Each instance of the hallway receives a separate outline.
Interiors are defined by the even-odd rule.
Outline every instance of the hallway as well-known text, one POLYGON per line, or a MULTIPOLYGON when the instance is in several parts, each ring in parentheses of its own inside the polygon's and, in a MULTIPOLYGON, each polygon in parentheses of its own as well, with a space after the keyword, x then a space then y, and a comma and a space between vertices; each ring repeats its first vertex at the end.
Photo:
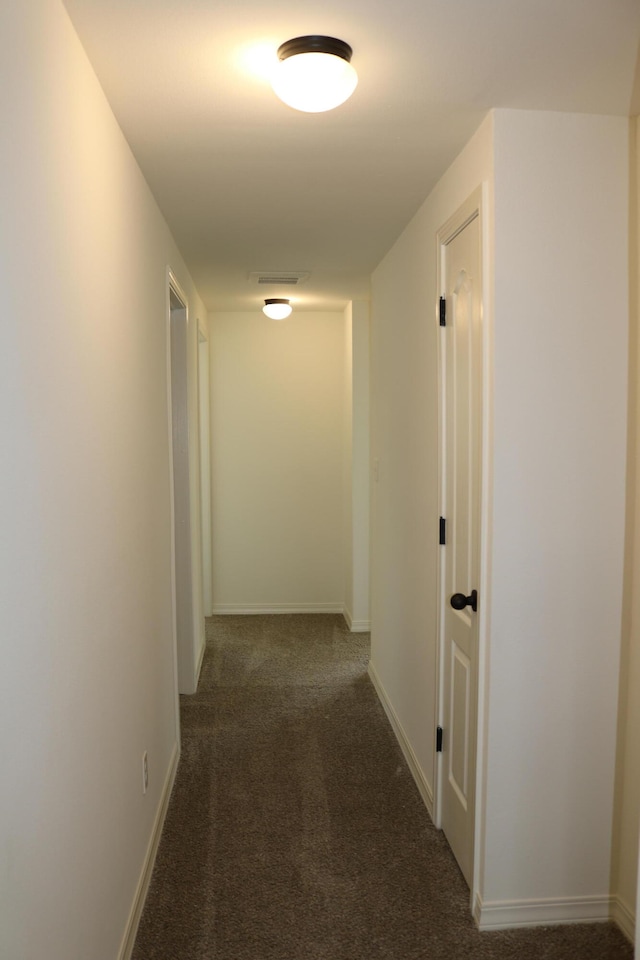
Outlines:
MULTIPOLYGON (((365 674, 366 652, 341 674, 328 655, 356 643, 337 627, 303 640, 289 615, 341 614, 371 637, 370 664, 390 714, 399 717, 425 796, 433 792, 439 704, 440 517, 447 523, 439 463, 442 276, 437 275, 441 231, 473 194, 482 193, 485 457, 483 564, 477 588, 480 641, 478 757, 483 868, 473 905, 481 924, 612 919, 630 939, 636 936, 640 770, 640 10, 637 0, 580 0, 345 2, 322 5, 140 0, 24 0, 0 5, 2 218, 0 224, 2 452, 2 609, 0 957, 5 960, 130 960, 182 746, 182 763, 137 958, 248 960, 469 955, 536 942, 537 956, 568 956, 564 931, 478 936, 468 917, 467 894, 426 816, 365 674), (351 45, 359 88, 337 111, 315 115, 294 111, 275 96, 269 77, 281 45, 306 34, 337 38, 351 45), (177 663, 184 652, 195 690, 208 614, 220 615, 199 693, 186 703, 180 737, 177 663), (239 615, 276 615, 292 635, 232 641, 239 615), (187 614, 194 634, 177 629, 177 583, 191 571, 187 614), (300 671, 276 680, 275 660, 301 644, 300 671), (292 298, 287 321, 269 321, 261 309, 270 298, 292 298), (184 514, 192 540, 185 563, 176 560, 176 525, 184 514), (174 411, 174 371, 187 383, 186 402, 174 411), (176 512, 176 473, 188 480, 176 512), (175 471, 173 433, 185 467, 175 471)), ((574 955, 606 958, 602 938, 629 950, 612 930, 574 928, 574 955)))
POLYGON ((608 924, 514 930, 479 934, 469 914, 467 889, 443 837, 431 823, 366 672, 369 654, 369 634, 350 634, 339 615, 217 616, 207 619, 207 648, 197 695, 182 698, 182 759, 132 960, 430 960, 540 958, 547 960, 631 960, 632 948, 616 928, 608 924))

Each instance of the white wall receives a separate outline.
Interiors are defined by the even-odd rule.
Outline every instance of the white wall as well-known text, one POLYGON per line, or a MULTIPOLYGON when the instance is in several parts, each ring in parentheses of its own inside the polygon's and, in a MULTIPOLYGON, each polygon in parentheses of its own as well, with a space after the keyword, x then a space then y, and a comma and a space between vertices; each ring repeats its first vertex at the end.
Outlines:
POLYGON ((631 196, 630 219, 630 336, 629 443, 627 489, 627 528, 622 658, 620 673, 620 698, 618 750, 618 772, 615 814, 615 842, 612 874, 614 892, 617 897, 618 919, 633 937, 636 910, 638 863, 638 820, 640 812, 640 756, 637 732, 640 728, 640 567, 639 563, 640 537, 640 479, 638 431, 640 424, 640 395, 638 389, 640 373, 640 343, 638 335, 638 306, 640 302, 640 268, 638 238, 640 222, 640 203, 638 189, 640 178, 640 121, 636 118, 631 122, 630 151, 631 196))
POLYGON ((623 558, 627 355, 627 132, 625 119, 499 110, 488 117, 372 276, 373 461, 379 460, 379 480, 373 485, 372 612, 372 672, 428 805, 432 799, 434 760, 438 483, 435 291, 436 230, 483 180, 488 201, 487 249, 494 269, 487 275, 488 397, 494 435, 486 466, 494 481, 487 574, 493 569, 490 594, 481 590, 488 634, 481 660, 480 703, 479 807, 475 914, 483 926, 608 916, 623 558), (495 227, 491 192, 495 176, 495 227))
POLYGON ((203 310, 163 220, 119 130, 59 0, 26 0, 0 6, 0 173, 0 284, 3 321, 0 348, 2 548, 1 552, 2 668, 0 727, 3 787, 0 791, 0 955, 14 960, 113 960, 118 955, 165 782, 177 745, 170 548, 169 445, 167 394, 167 268, 170 264, 188 294, 192 318, 203 310), (146 797, 141 791, 141 756, 148 750, 150 781, 146 797))
MULTIPOLYGON (((629 396, 635 397, 635 406, 630 408, 630 423, 635 435, 635 441, 631 448, 636 459, 639 451, 637 432, 640 427, 640 412, 637 405, 640 401, 638 382, 640 378, 640 317, 640 117, 635 116, 631 122, 630 136, 631 172, 630 183, 632 204, 630 222, 630 290, 632 342, 636 351, 630 355, 630 381, 635 385, 629 396)), ((633 543, 626 556, 631 556, 633 565, 628 570, 626 584, 630 583, 633 593, 625 612, 629 610, 630 602, 637 611, 633 622, 627 625, 634 630, 629 639, 629 660, 633 649, 633 665, 629 664, 629 681, 626 693, 629 698, 634 697, 634 711, 637 710, 640 687, 640 644, 638 640, 638 626, 640 618, 637 608, 640 584, 636 585, 638 571, 635 560, 640 542, 640 531, 636 532, 640 510, 636 504, 633 515, 634 531, 627 539, 633 543)), ((638 819, 640 812, 640 758, 638 754, 637 721, 630 712, 627 732, 622 742, 625 752, 629 750, 624 767, 629 769, 632 789, 627 795, 630 799, 631 819, 626 821, 620 833, 621 848, 634 849, 633 837, 638 835, 638 819)), ((640 911, 640 849, 639 860, 635 870, 626 870, 627 881, 622 881, 622 870, 618 880, 618 891, 621 904, 635 903, 635 957, 640 959, 640 926, 637 921, 640 911), (632 897, 634 886, 636 896, 632 897)), ((630 474, 634 480, 634 488, 628 491, 628 503, 638 495, 637 485, 640 474, 637 464, 630 463, 630 474)), ((640 99, 640 60, 636 74, 635 103, 640 99)))
POLYGON ((372 483, 372 671, 409 747, 425 799, 430 807, 434 784, 435 743, 438 528, 439 509, 437 452, 438 427, 437 359, 439 330, 436 319, 436 231, 484 180, 490 189, 492 174, 492 118, 488 117, 373 274, 371 346, 372 462, 377 461, 378 480, 372 483))
POLYGON ((342 611, 344 603, 343 537, 343 482, 345 337, 343 313, 294 312, 286 321, 270 321, 259 312, 210 314, 212 424, 213 574, 214 612, 342 611))
POLYGON ((609 886, 623 565, 628 307, 627 254, 628 183, 626 119, 514 111, 495 112, 495 277, 493 523, 489 697, 485 779, 485 857, 481 884, 485 923, 512 916, 504 902, 560 901, 544 907, 552 915, 569 898, 578 898, 572 907, 579 916, 606 915, 609 886))

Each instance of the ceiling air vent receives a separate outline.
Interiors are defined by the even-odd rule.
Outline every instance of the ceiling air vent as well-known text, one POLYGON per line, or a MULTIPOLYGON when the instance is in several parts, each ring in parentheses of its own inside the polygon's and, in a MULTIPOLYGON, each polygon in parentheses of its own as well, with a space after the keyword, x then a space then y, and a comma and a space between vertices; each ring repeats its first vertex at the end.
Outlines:
POLYGON ((291 271, 289 272, 265 271, 263 272, 251 272, 250 277, 251 281, 260 285, 297 285, 307 280, 309 276, 309 272, 291 271))

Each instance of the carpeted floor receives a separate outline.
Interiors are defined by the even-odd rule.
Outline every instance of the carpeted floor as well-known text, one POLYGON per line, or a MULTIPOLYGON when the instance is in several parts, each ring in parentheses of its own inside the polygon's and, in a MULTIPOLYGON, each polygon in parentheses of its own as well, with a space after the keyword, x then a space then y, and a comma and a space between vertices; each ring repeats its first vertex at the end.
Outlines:
POLYGON ((182 700, 182 759, 132 960, 463 960, 632 960, 632 947, 613 925, 599 924, 478 933, 469 914, 468 890, 442 835, 433 827, 367 675, 368 636, 349 634, 341 617, 330 615, 215 617, 207 621, 208 644, 198 694, 182 700))

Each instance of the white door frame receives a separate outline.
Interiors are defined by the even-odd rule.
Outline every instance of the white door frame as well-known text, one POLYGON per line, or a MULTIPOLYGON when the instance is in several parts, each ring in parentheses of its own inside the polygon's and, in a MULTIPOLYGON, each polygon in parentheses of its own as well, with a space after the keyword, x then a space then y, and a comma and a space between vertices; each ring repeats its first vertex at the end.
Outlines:
POLYGON ((210 377, 209 340, 200 322, 198 324, 198 393, 199 417, 200 486, 201 500, 200 504, 201 524, 202 578, 203 607, 205 616, 211 616, 213 612, 212 577, 212 534, 211 501, 211 444, 210 421, 210 377))
MULTIPOLYGON (((491 429, 493 405, 491 347, 491 299, 490 242, 487 211, 489 187, 486 183, 476 189, 437 232, 437 275, 436 322, 439 323, 439 298, 446 294, 442 272, 443 248, 472 220, 478 216, 481 245, 482 283, 482 447, 479 562, 480 566, 480 590, 478 606, 477 706, 473 876, 470 892, 471 909, 475 910, 479 901, 482 882, 484 854, 484 796, 488 699, 486 695, 490 600, 491 460, 491 429)), ((445 571, 444 551, 438 546, 438 612, 436 658, 436 690, 435 727, 442 727, 444 694, 444 637, 445 571)), ((438 428, 439 499, 440 515, 444 515, 445 487, 445 417, 444 338, 440 338, 438 357, 438 391, 439 405, 438 428)), ((434 770, 434 824, 440 829, 442 822, 442 753, 435 753, 434 770)))
POLYGON ((171 535, 171 563, 175 664, 177 689, 179 693, 194 693, 197 685, 197 667, 195 652, 195 632, 198 614, 194 591, 193 549, 194 533, 191 516, 191 479, 190 452, 193 438, 189 436, 189 401, 188 368, 189 321, 187 296, 169 267, 167 273, 167 367, 170 469, 171 535), (172 335, 176 322, 181 324, 180 344, 182 355, 178 375, 174 366, 175 357, 172 345, 172 335), (180 437, 181 445, 177 454, 174 447, 176 437, 180 437), (178 524, 181 531, 180 543, 176 534, 178 524), (178 553, 182 557, 179 570, 177 560, 178 553), (180 470, 176 472, 176 455, 180 470))

